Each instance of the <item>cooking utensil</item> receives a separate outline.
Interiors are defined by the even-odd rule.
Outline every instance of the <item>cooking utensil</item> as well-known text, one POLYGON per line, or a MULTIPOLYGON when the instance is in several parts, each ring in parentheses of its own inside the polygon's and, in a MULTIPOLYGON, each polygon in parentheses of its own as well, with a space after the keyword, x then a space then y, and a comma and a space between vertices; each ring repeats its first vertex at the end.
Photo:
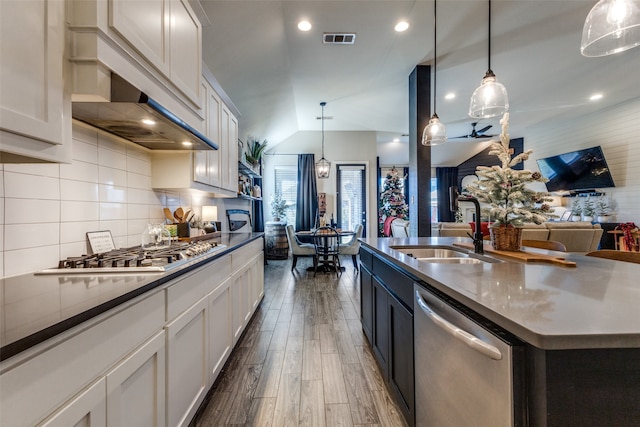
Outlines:
POLYGON ((184 211, 183 211, 182 207, 178 207, 174 212, 173 217, 178 221, 176 222, 181 223, 183 219, 184 215, 184 211))
POLYGON ((165 207, 163 210, 164 212, 165 218, 171 225, 174 221, 174 218, 172 214, 170 209, 165 207))
POLYGON ((186 211, 183 219, 185 220, 182 222, 188 223, 190 222, 194 214, 194 213, 191 209, 187 209, 187 211, 186 211))

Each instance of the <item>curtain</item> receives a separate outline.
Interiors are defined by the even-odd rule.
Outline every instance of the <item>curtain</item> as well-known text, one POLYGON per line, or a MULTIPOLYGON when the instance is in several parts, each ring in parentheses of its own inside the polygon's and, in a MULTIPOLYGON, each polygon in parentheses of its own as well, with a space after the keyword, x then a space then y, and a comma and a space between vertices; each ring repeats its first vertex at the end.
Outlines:
POLYGON ((296 231, 310 230, 315 227, 318 214, 317 185, 316 180, 314 154, 300 154, 298 157, 298 182, 296 206, 296 231))
POLYGON ((454 212, 450 212, 449 187, 453 186, 457 186, 458 168, 456 167, 441 167, 436 168, 437 190, 437 198, 438 220, 440 222, 455 222, 455 217, 454 212))

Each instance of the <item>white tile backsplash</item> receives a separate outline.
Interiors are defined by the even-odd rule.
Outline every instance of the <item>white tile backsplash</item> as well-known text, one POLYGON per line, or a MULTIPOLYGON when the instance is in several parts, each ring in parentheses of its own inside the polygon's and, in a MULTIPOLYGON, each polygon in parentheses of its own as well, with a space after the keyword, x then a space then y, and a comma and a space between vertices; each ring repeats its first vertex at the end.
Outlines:
POLYGON ((60 181, 60 186, 61 200, 74 201, 87 201, 96 202, 99 200, 98 193, 98 183, 90 182, 62 179, 60 181))
POLYGON ((49 246, 59 244, 60 232, 60 223, 39 223, 37 224, 5 224, 4 229, 5 244, 4 247, 5 251, 33 248, 40 246, 49 246))
POLYGON ((5 197, 10 198, 52 199, 55 200, 60 198, 60 187, 58 178, 11 172, 5 170, 4 175, 5 193, 5 197))
POLYGON ((126 170, 120 169, 115 169, 111 167, 99 166, 98 174, 99 178, 98 182, 101 184, 107 184, 117 186, 127 186, 127 174, 126 170))
POLYGON ((71 164, 0 164, 0 276, 5 277, 32 272, 56 266, 59 259, 87 253, 86 232, 110 229, 117 247, 126 247, 140 244, 140 234, 148 222, 162 222, 162 193, 155 194, 151 187, 151 171, 149 150, 110 137, 79 125, 73 125, 73 160, 71 164))
POLYGON ((60 165, 60 178, 88 182, 98 182, 98 166, 97 164, 75 161, 70 164, 64 164, 60 165))
POLYGON ((7 198, 4 201, 5 208, 3 211, 4 215, 4 219, 3 223, 8 224, 50 223, 60 223, 60 200, 25 199, 7 198))

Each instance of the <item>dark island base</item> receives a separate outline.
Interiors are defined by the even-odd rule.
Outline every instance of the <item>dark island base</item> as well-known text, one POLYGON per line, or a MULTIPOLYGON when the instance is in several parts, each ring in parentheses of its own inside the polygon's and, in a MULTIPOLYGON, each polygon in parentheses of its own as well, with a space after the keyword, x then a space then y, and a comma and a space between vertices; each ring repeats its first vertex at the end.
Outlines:
POLYGON ((640 426, 640 349, 606 349, 545 351, 531 347, 527 349, 528 355, 528 374, 529 426, 617 426, 640 426))

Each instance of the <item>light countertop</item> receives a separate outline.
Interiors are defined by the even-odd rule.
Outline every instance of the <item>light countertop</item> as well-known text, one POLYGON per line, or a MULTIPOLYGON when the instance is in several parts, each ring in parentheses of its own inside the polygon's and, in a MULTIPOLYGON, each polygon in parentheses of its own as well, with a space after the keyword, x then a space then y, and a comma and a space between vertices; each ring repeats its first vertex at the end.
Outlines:
POLYGON ((455 242, 471 242, 468 238, 363 238, 362 243, 383 257, 396 263, 412 275, 431 285, 530 344, 543 349, 628 348, 640 348, 640 264, 602 259, 578 254, 554 252, 531 248, 527 251, 564 256, 569 261, 576 261, 577 267, 567 267, 548 264, 511 261, 496 263, 466 264, 432 264, 422 263, 391 248, 397 245, 450 245, 455 242))

